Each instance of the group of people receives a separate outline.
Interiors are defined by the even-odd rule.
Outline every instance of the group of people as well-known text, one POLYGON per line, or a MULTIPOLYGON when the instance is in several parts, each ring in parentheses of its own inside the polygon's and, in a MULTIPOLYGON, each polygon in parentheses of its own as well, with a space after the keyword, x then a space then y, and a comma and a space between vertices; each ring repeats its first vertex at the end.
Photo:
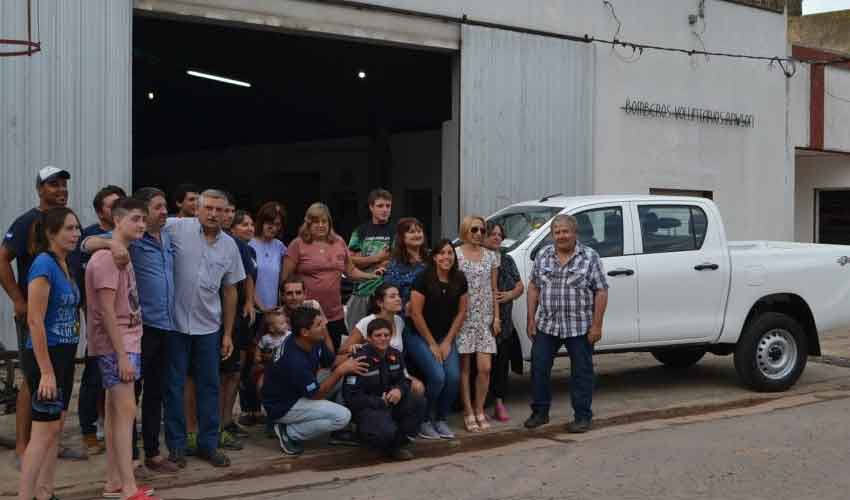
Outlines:
MULTIPOLYGON (((301 454, 304 442, 329 433, 332 440, 375 448, 398 460, 412 459, 412 439, 450 439, 455 436, 447 418, 459 395, 465 431, 480 432, 510 418, 505 403, 514 332, 511 306, 526 290, 513 258, 500 250, 505 228, 474 215, 462 219, 459 247, 444 238, 429 251, 422 222, 406 217, 391 223, 392 194, 377 188, 367 198, 371 219, 354 230, 348 245, 335 231, 329 208, 320 202, 309 206, 296 238, 286 246, 280 238, 286 215, 282 204, 269 201, 254 214, 238 208, 229 192, 180 185, 174 198, 177 213, 169 218, 166 194, 156 187, 140 188, 129 198, 120 187, 106 186, 93 199, 99 222, 82 231, 76 214, 67 207, 69 172, 49 165, 37 172, 36 184, 40 204, 14 221, 0 248, 0 282, 14 304, 24 381, 19 391, 16 453, 21 459, 20 499, 53 499, 55 462, 64 449, 60 437, 72 391, 81 317, 87 326, 86 362, 80 388, 80 425, 87 452, 108 454, 104 497, 140 500, 154 498, 152 488, 137 483, 141 472, 174 473, 185 467, 190 455, 221 468, 231 464, 223 449, 241 449, 244 427, 264 423, 285 454, 301 454), (142 468, 135 433, 139 399, 145 460, 142 468), (341 283, 344 275, 357 283, 344 306, 341 283), (162 421, 168 456, 159 452, 162 421), (233 417, 237 396, 242 410, 237 424, 233 417), (489 416, 484 406, 491 398, 494 404, 489 416), (96 432, 102 418, 104 439, 96 432), (11 262, 17 262, 17 281, 11 262)), ((534 395, 528 429, 548 423, 551 362, 562 343, 568 347, 573 371, 571 394, 576 418, 568 430, 582 432, 590 428, 593 376, 592 345, 600 339, 608 288, 598 254, 577 242, 575 218, 557 216, 552 222, 553 245, 539 253, 528 284, 528 334, 533 340, 532 376, 534 395)))

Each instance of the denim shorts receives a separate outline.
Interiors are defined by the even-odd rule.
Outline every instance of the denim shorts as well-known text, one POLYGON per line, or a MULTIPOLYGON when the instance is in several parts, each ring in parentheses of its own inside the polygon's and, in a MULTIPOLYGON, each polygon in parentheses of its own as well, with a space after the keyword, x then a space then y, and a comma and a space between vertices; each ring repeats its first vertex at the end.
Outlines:
MULTIPOLYGON (((120 378, 117 353, 110 353, 112 354, 102 355, 97 357, 98 363, 102 378, 104 389, 108 389, 122 382, 120 378)), ((127 353, 130 362, 134 369, 135 373, 134 380, 137 381, 141 379, 142 372, 141 357, 141 353, 127 353)))

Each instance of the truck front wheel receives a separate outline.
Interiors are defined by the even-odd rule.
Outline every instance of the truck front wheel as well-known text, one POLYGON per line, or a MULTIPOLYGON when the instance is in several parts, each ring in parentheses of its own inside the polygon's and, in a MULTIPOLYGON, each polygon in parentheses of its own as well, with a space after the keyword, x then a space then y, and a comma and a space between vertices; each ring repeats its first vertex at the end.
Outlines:
POLYGON ((702 359, 706 353, 706 350, 702 348, 675 348, 652 351, 653 357, 667 367, 675 369, 685 369, 694 365, 702 359))
POLYGON ((744 385, 761 392, 779 392, 787 390, 798 380, 806 365, 808 354, 807 339, 801 325, 793 318, 785 314, 771 312, 760 315, 746 327, 736 346, 734 361, 739 378, 744 385))

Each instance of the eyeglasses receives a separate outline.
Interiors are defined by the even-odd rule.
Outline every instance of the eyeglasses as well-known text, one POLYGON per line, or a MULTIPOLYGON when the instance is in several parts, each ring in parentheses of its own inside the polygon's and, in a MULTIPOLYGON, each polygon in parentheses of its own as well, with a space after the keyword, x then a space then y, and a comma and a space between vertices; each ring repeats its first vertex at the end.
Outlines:
POLYGON ((477 226, 470 228, 470 234, 476 234, 480 233, 483 234, 485 233, 485 229, 484 228, 479 226, 477 226))

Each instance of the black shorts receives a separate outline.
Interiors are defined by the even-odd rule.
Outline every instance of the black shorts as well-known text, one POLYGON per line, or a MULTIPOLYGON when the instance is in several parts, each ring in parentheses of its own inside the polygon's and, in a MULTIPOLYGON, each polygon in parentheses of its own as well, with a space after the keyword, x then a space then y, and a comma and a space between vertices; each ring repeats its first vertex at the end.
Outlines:
MULTIPOLYGON (((74 383, 75 359, 78 344, 63 344, 47 348, 56 379, 57 387, 61 390, 63 409, 67 411, 70 401, 74 383)), ((41 377, 41 373, 32 349, 24 349, 23 354, 22 368, 33 397, 37 397, 37 393, 41 377)), ((32 415, 32 421, 46 422, 57 421, 61 416, 57 414, 42 413, 33 408, 32 415)))
POLYGON ((250 322, 250 318, 243 318, 240 313, 235 322, 233 336, 234 336, 233 340, 234 348, 243 351, 248 350, 254 341, 255 335, 254 329, 250 322))
MULTIPOLYGON (((240 352, 242 351, 239 347, 236 339, 233 339, 233 348, 230 357, 220 361, 220 374, 231 374, 240 372, 240 352)), ((237 336, 236 332, 234 332, 233 336, 237 336)))

